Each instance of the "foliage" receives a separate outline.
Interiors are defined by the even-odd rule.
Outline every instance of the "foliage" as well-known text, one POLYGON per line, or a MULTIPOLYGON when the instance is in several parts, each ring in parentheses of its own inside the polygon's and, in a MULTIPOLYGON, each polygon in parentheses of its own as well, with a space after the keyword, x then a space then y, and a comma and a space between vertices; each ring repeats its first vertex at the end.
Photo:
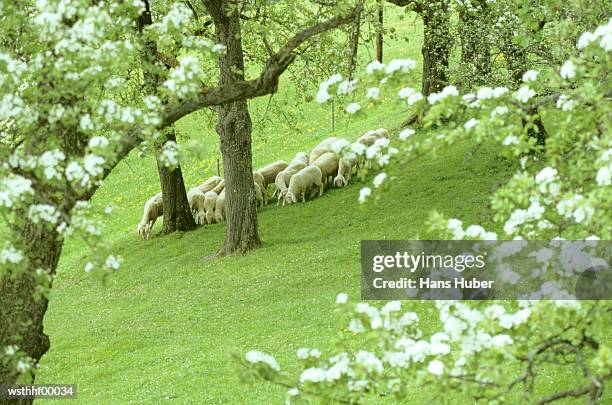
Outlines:
MULTIPOLYGON (((609 343, 605 339, 611 307, 606 302, 552 301, 519 301, 518 305, 443 301, 437 304, 443 330, 425 335, 418 327, 417 314, 401 311, 400 302, 390 302, 381 308, 360 302, 350 309, 343 293, 337 299, 349 319, 345 341, 338 350, 323 356, 300 350, 303 370, 297 379, 266 366, 266 362, 246 360, 267 370, 258 372, 261 378, 289 387, 288 399, 330 398, 340 402, 357 403, 364 393, 374 392, 401 400, 416 388, 432 385, 441 392, 456 391, 479 400, 509 402, 538 400, 545 403, 568 397, 585 397, 592 403, 602 396, 605 385, 612 377, 612 366, 609 343), (533 391, 543 378, 538 372, 540 365, 550 363, 571 364, 579 378, 572 384, 543 395, 533 391), (522 371, 511 377, 499 367, 500 363, 518 366, 522 371)), ((495 222, 502 226, 504 238, 525 239, 610 239, 612 226, 609 208, 612 204, 610 112, 608 76, 611 66, 612 20, 592 31, 581 33, 571 57, 553 70, 525 72, 519 89, 480 87, 464 96, 452 85, 426 98, 412 88, 402 88, 397 95, 422 116, 422 129, 430 133, 424 140, 415 138, 412 128, 402 131, 396 160, 405 162, 424 154, 435 153, 462 140, 470 139, 477 143, 498 142, 500 155, 520 161, 520 167, 512 178, 491 196, 495 222), (558 122, 542 147, 527 135, 534 106, 550 109, 558 122)), ((387 65, 371 63, 361 81, 350 85, 350 92, 362 91, 363 98, 372 98, 372 86, 397 88, 404 73, 415 66, 411 61, 392 61, 387 65)), ((452 238, 497 239, 502 233, 488 232, 477 223, 465 228, 457 218, 448 219, 434 213, 430 219, 430 226, 439 236, 452 238)), ((348 85, 335 75, 321 85, 318 100, 325 103, 334 96, 343 96, 348 85)), ((363 188, 360 201, 365 201, 372 192, 370 188, 363 188)), ((353 100, 347 107, 348 113, 360 113, 353 100)), ((388 159, 379 160, 380 170, 388 166, 388 159)), ((378 176, 372 181, 377 189, 382 181, 378 176)))

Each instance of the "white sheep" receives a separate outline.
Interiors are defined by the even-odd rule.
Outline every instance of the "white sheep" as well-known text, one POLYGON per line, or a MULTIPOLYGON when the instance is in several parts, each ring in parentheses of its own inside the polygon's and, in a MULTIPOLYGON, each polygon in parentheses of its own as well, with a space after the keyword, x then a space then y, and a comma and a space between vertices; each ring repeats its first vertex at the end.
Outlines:
POLYGON ((199 225, 204 225, 206 221, 206 215, 204 206, 205 198, 205 193, 202 192, 199 187, 195 187, 190 189, 187 195, 189 205, 195 222, 199 225))
POLYGON ((321 170, 322 176, 322 180, 324 184, 328 184, 328 178, 333 177, 338 171, 340 158, 336 153, 332 152, 326 152, 317 159, 310 164, 316 166, 321 170))
POLYGON ((264 187, 265 179, 263 175, 257 171, 253 171, 253 182, 259 186, 259 190, 261 193, 262 198, 262 202, 265 206, 268 202, 267 193, 263 194, 264 187))
POLYGON ((281 201, 284 197, 286 193, 291 177, 298 172, 304 168, 308 165, 308 155, 302 152, 298 152, 295 157, 285 169, 278 173, 275 180, 276 189, 272 197, 277 196, 278 200, 277 205, 279 205, 281 201))
POLYGON ((263 207, 265 203, 266 199, 263 192, 262 191, 260 184, 254 181, 254 185, 255 193, 257 204, 259 207, 263 207))
POLYGON ((315 161, 322 155, 325 153, 334 151, 333 145, 340 140, 335 137, 331 137, 324 140, 312 149, 310 154, 309 161, 311 163, 315 161))
POLYGON ((211 224, 214 223, 214 210, 216 205, 216 201, 218 197, 217 193, 213 191, 210 191, 204 194, 204 209, 206 221, 207 224, 211 224))
POLYGON ((288 164, 282 160, 278 160, 259 169, 256 171, 264 177, 264 191, 268 185, 273 183, 278 173, 288 167, 288 164))
POLYGON ((212 176, 207 180, 203 183, 196 187, 203 193, 205 193, 212 190, 216 187, 217 187, 219 183, 223 181, 222 177, 216 176, 212 176))
POLYGON ((214 213, 215 217, 215 221, 218 223, 223 222, 225 219, 225 190, 223 190, 219 195, 216 201, 214 213))
POLYGON ((163 202, 162 193, 160 192, 145 202, 143 216, 137 228, 138 232, 143 239, 149 239, 151 234, 152 229, 158 217, 163 216, 163 202))
POLYGON ((365 146, 371 146, 378 139, 389 138, 389 134, 387 130, 383 128, 380 128, 376 130, 372 130, 367 132, 359 138, 358 137, 357 141, 365 146))
POLYGON ((222 180, 217 184, 218 185, 211 190, 212 191, 213 191, 219 195, 224 189, 225 187, 225 181, 224 179, 220 179, 222 180))
POLYGON ((290 204, 297 203, 297 202, 301 196, 303 202, 305 202, 306 194, 310 190, 312 195, 312 191, 315 191, 314 186, 319 187, 319 197, 323 192, 322 173, 318 166, 309 165, 291 177, 290 183, 287 191, 283 205, 286 203, 290 204))
POLYGON ((343 187, 347 185, 351 179, 353 173, 353 169, 358 167, 358 157, 344 157, 339 160, 337 176, 334 179, 334 183, 336 187, 343 187))

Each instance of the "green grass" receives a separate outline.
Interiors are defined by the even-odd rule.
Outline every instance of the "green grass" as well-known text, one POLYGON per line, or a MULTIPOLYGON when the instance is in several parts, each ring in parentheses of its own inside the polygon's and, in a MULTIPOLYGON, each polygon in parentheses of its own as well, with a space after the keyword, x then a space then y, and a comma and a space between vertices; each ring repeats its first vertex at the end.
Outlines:
MULTIPOLYGON (((134 153, 119 165, 93 199, 95 207, 118 206, 112 217, 105 219, 108 250, 124 256, 124 266, 105 283, 82 270, 91 255, 80 240, 67 240, 44 325, 51 338, 52 348, 43 359, 37 383, 78 383, 78 403, 157 403, 166 399, 181 403, 231 404, 284 403, 284 390, 268 384, 251 385, 241 384, 232 354, 257 349, 275 354, 283 369, 295 370, 295 351, 301 346, 316 347, 327 353, 339 327, 333 310, 336 293, 344 291, 357 301, 360 289, 359 241, 363 239, 415 239, 425 232, 425 222, 431 210, 461 218, 467 223, 491 224, 487 201, 494 186, 512 173, 512 165, 496 156, 494 146, 485 146, 465 165, 464 158, 472 145, 460 144, 443 154, 392 168, 391 174, 397 178, 378 200, 364 208, 356 202, 361 184, 355 183, 344 189, 327 191, 322 197, 309 202, 286 207, 269 206, 258 213, 263 246, 247 256, 204 260, 223 243, 225 225, 206 226, 189 233, 180 233, 144 241, 135 233, 145 199, 160 190, 153 158, 140 159, 134 153)), ((407 114, 396 104, 372 110, 365 119, 350 121, 340 113, 336 132, 329 131, 329 110, 314 103, 296 102, 300 95, 285 81, 275 99, 297 118, 295 125, 275 116, 266 126, 256 125, 254 136, 254 166, 259 166, 279 158, 290 159, 297 151, 307 151, 320 140, 333 134, 353 139, 369 129, 381 127, 396 128, 407 114)), ((213 123, 201 114, 184 118, 177 126, 180 134, 205 141, 205 159, 190 159, 183 166, 187 186, 193 186, 215 173, 219 146, 213 123)), ((399 33, 410 34, 410 43, 392 44, 385 50, 387 57, 419 57, 420 28, 391 15, 399 33)), ((432 330, 438 323, 432 303, 415 302, 408 304, 420 313, 424 330, 432 330)), ((260 121, 266 110, 267 98, 250 102, 254 122, 260 121)), ((552 376, 547 385, 550 389, 568 376, 552 376)), ((414 402, 426 402, 433 392, 422 392, 414 402)), ((418 74, 412 84, 418 84, 418 74)))

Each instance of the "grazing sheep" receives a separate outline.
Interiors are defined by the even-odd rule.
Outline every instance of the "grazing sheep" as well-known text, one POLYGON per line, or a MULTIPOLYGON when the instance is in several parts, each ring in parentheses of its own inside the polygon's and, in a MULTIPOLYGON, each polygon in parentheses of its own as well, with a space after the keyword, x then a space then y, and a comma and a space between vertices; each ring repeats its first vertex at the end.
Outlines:
POLYGON ((224 179, 220 179, 222 180, 217 184, 218 185, 211 190, 212 191, 213 191, 219 195, 224 189, 225 187, 225 181, 224 179))
POLYGON ((331 137, 324 140, 312 149, 309 159, 310 164, 315 161, 322 155, 325 153, 334 151, 332 145, 340 140, 335 137, 331 137))
POLYGON ((291 178, 288 190, 285 196, 285 199, 283 205, 286 203, 290 204, 297 203, 297 202, 301 196, 303 202, 305 202, 306 192, 311 191, 315 191, 314 186, 319 186, 319 197, 323 192, 322 173, 318 166, 310 165, 301 170, 291 178))
POLYGON ((361 143, 365 146, 371 146, 378 139, 385 138, 389 137, 388 131, 384 128, 380 128, 376 130, 372 130, 367 132, 359 138, 358 137, 357 142, 361 143))
POLYGON ((308 156, 302 152, 298 152, 296 156, 290 163, 287 168, 278 173, 275 180, 276 189, 272 197, 277 196, 278 200, 277 205, 279 205, 285 194, 291 177, 295 174, 304 168, 308 165, 308 156))
POLYGON ((137 228, 138 232, 143 239, 147 239, 150 238, 151 232, 154 225, 158 217, 163 216, 163 202, 162 193, 160 192, 145 202, 143 216, 137 228))
POLYGON ((225 190, 223 190, 218 196, 217 200, 216 201, 214 213, 215 217, 215 221, 218 223, 223 222, 225 219, 225 190))
POLYGON ((207 224, 211 224, 214 223, 214 210, 216 205, 216 201, 218 197, 217 193, 213 191, 210 191, 204 194, 205 199, 204 200, 204 209, 206 221, 207 224))
POLYGON ((347 158, 349 157, 344 157, 339 160, 337 176, 334 179, 334 183, 336 187, 343 187, 348 185, 353 173, 353 168, 357 168, 358 164, 358 157, 347 158))
POLYGON ((259 207, 263 207, 265 202, 264 194, 260 185, 260 184, 254 181, 254 185, 256 198, 257 204, 259 207))
POLYGON ((302 165, 305 167, 309 164, 309 159, 307 154, 303 152, 298 152, 294 158, 289 164, 287 168, 291 168, 296 167, 302 165))
POLYGON ((275 180, 278 173, 287 168, 288 164, 282 160, 280 160, 273 163, 267 165, 261 168, 256 171, 263 176, 264 180, 262 192, 266 191, 268 185, 274 183, 275 180))
POLYGON ((317 166, 320 170, 322 174, 322 180, 324 184, 328 184, 328 178, 333 177, 338 171, 340 158, 336 153, 332 152, 327 152, 322 155, 315 161, 311 165, 317 166))
POLYGON ((268 201, 267 194, 267 193, 263 194, 262 190, 265 190, 264 186, 265 180, 263 175, 257 171, 253 171, 253 179, 254 183, 258 185, 259 187, 260 192, 262 192, 262 200, 264 205, 266 205, 268 201))
POLYGON ((205 200, 205 193, 201 192, 198 186, 190 189, 187 195, 189 205, 195 222, 199 225, 204 225, 206 221, 206 214, 204 206, 205 200))
POLYGON ((196 187, 203 193, 205 193, 212 190, 223 180, 221 177, 217 176, 212 176, 207 180, 203 183, 196 187))

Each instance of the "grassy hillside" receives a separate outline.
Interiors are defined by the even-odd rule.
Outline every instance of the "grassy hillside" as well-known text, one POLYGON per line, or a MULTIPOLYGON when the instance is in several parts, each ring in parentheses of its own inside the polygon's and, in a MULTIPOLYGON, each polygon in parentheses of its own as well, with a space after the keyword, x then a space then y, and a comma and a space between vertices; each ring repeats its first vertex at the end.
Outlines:
MULTIPOLYGON (((488 198, 493 187, 513 171, 510 163, 497 157, 493 147, 482 147, 466 165, 463 158, 471 146, 463 144, 435 157, 392 168, 396 180, 379 201, 362 208, 356 201, 361 184, 355 183, 344 189, 327 191, 324 196, 311 202, 285 207, 268 206, 260 212, 259 221, 263 247, 246 256, 204 261, 221 245, 224 235, 224 224, 201 227, 195 232, 175 234, 144 241, 135 233, 145 199, 160 190, 154 160, 131 155, 119 165, 93 199, 96 206, 117 205, 114 215, 105 221, 108 250, 124 256, 124 266, 105 283, 82 270, 90 254, 82 241, 68 240, 62 257, 45 324, 53 346, 43 360, 37 383, 78 383, 78 403, 156 403, 163 399, 181 403, 231 404, 284 402, 284 390, 268 385, 244 385, 238 379, 237 366, 230 355, 256 349, 274 353, 284 369, 296 363, 295 351, 304 345, 325 350, 338 331, 333 310, 336 293, 346 291, 354 301, 360 292, 359 241, 363 239, 414 239, 425 231, 424 221, 432 209, 486 226, 489 221, 488 198)), ((251 101, 254 122, 267 122, 254 128, 254 166, 259 166, 277 159, 290 159, 297 151, 307 151, 321 139, 333 135, 354 139, 370 128, 396 128, 406 115, 398 105, 371 110, 366 119, 350 121, 340 114, 335 133, 329 130, 329 108, 301 101, 303 97, 287 83, 282 83, 274 101, 298 118, 293 124, 279 116, 265 117, 268 99, 251 101)), ((218 145, 213 123, 201 114, 185 118, 177 125, 180 134, 206 141, 205 158, 184 163, 185 183, 192 187, 216 172, 218 145)), ((409 42, 388 43, 386 57, 419 57, 420 27, 412 21, 393 20, 398 32, 409 36, 409 42)), ((432 303, 415 302, 408 304, 421 314, 425 329, 437 326, 432 303)), ((415 393, 420 402, 428 399, 430 393, 415 393)), ((560 381, 551 375, 550 385, 560 381)))

